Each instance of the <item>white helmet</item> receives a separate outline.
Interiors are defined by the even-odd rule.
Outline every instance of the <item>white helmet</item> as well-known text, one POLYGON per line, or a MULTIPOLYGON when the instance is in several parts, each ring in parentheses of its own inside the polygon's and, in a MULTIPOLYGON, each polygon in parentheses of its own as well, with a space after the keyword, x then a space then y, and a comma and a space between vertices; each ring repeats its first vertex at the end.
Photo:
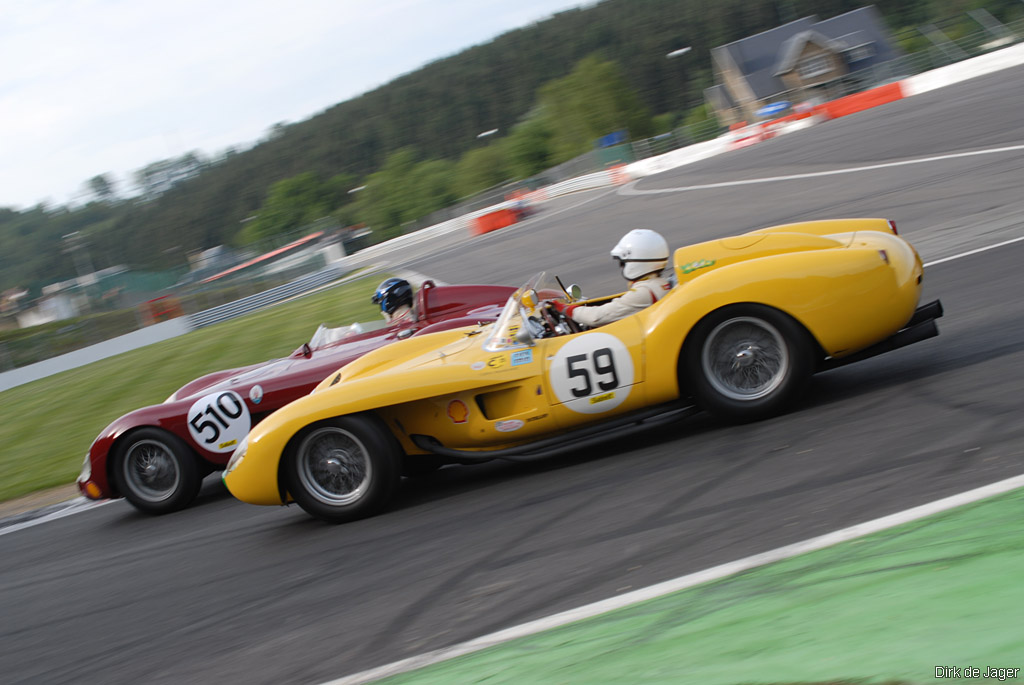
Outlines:
POLYGON ((623 277, 631 281, 638 279, 645 275, 663 270, 667 264, 670 252, 667 242, 659 233, 646 229, 634 229, 623 236, 618 243, 611 251, 611 256, 621 264, 623 277))

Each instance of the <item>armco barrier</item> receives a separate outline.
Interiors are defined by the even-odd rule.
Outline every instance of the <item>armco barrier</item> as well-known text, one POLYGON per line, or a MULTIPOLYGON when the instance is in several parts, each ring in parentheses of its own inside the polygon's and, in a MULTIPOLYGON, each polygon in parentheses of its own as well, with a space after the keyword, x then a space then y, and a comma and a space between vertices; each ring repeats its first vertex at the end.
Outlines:
POLYGON ((191 328, 199 328, 217 323, 249 313, 335 281, 345 274, 346 270, 336 266, 331 266, 275 288, 187 316, 191 328))

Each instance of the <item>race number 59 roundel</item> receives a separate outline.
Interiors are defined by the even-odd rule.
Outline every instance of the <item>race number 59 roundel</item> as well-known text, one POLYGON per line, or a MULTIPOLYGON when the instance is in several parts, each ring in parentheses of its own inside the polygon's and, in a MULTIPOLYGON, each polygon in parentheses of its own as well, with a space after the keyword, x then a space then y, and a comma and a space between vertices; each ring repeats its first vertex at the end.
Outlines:
POLYGON ((232 452, 251 429, 251 418, 244 400, 234 391, 223 391, 207 395, 194 402, 188 413, 188 428, 191 436, 196 443, 210 452, 219 453, 232 452))
POLYGON ((631 356, 625 344, 617 338, 607 333, 595 332, 577 337, 566 344, 557 352, 550 363, 549 377, 553 391, 559 402, 575 412, 590 414, 602 413, 616 408, 627 398, 634 380, 634 370, 631 356))

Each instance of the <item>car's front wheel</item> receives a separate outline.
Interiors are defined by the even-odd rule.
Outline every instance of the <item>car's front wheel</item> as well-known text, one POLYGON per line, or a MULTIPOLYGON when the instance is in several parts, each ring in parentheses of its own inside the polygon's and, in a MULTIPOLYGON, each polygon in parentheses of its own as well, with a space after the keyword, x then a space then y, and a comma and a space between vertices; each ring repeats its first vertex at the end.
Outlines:
POLYGON ((324 421, 313 426, 300 436, 284 465, 286 486, 294 499, 308 514, 332 523, 346 522, 371 515, 380 509, 390 499, 399 481, 401 465, 399 450, 392 437, 377 421, 365 416, 351 416, 324 421))
POLYGON ((181 509, 189 505, 199 493, 202 481, 202 474, 196 456, 184 441, 169 432, 156 428, 141 428, 127 435, 121 442, 116 453, 113 475, 119 491, 131 504, 141 511, 152 514, 163 514, 181 509))
POLYGON ((700 406, 714 413, 743 421, 756 420, 779 412, 793 401, 811 374, 813 347, 805 330, 794 320, 782 312, 762 305, 749 304, 728 307, 713 313, 698 324, 687 348, 687 372, 700 406))

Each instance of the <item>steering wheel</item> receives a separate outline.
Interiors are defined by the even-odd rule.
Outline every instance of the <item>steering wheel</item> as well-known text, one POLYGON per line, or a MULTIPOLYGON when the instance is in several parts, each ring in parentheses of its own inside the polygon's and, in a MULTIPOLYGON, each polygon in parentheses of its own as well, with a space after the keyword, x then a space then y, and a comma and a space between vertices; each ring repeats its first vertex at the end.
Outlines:
POLYGON ((580 324, 568 316, 554 308, 548 300, 541 309, 541 311, 547 323, 551 326, 552 330, 557 330, 556 326, 560 323, 565 323, 569 330, 573 333, 579 333, 583 330, 580 324))

